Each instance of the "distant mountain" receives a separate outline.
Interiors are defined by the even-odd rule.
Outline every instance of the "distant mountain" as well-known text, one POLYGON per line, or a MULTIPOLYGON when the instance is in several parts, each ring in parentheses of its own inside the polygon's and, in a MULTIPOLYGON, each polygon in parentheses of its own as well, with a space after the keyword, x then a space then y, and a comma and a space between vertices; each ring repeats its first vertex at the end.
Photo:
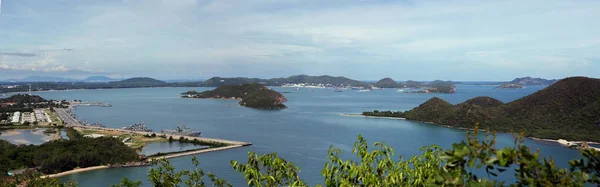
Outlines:
POLYGON ((539 78, 525 77, 521 77, 523 78, 517 78, 510 82, 508 82, 508 84, 512 84, 527 85, 550 85, 556 82, 557 81, 556 79, 550 80, 539 78))
POLYGON ((581 77, 573 77, 563 79, 540 91, 512 102, 505 104, 495 99, 487 97, 478 97, 456 105, 451 104, 436 97, 413 109, 402 113, 378 112, 367 112, 363 114, 375 116, 394 115, 393 117, 403 117, 407 119, 426 122, 432 122, 440 125, 463 128, 473 128, 475 124, 479 124, 480 129, 488 129, 497 131, 518 133, 524 131, 526 135, 532 137, 558 139, 594 141, 600 141, 600 98, 600 79, 581 77))
POLYGON ((341 76, 335 77, 327 75, 318 76, 300 75, 296 75, 283 79, 284 78, 275 79, 271 79, 272 81, 276 81, 282 83, 300 83, 321 84, 342 85, 352 85, 356 86, 363 85, 367 85, 363 82, 351 79, 341 76))
POLYGON ((154 85, 159 86, 157 85, 162 85, 166 84, 166 82, 151 78, 147 77, 137 77, 133 78, 127 79, 121 81, 117 81, 109 82, 109 84, 122 85, 129 85, 136 86, 134 85, 141 86, 150 86, 154 85))
POLYGON ((120 79, 114 79, 109 77, 103 76, 91 76, 83 80, 82 81, 82 82, 95 83, 104 83, 118 81, 122 80, 120 79))
POLYGON ((162 80, 168 83, 181 83, 198 82, 202 82, 206 80, 204 79, 173 79, 169 80, 162 80))
POLYGON ((365 83, 344 77, 335 77, 326 75, 320 76, 296 75, 285 78, 259 79, 261 78, 246 78, 242 77, 232 78, 228 78, 214 77, 207 80, 199 84, 203 86, 207 86, 216 87, 223 85, 245 84, 252 83, 263 84, 269 86, 280 86, 284 84, 296 84, 300 83, 319 84, 330 84, 335 86, 346 85, 359 86, 363 86, 367 84, 365 83))
POLYGON ((73 79, 60 77, 44 76, 30 76, 20 79, 8 79, 3 81, 6 82, 76 82, 79 80, 73 79))
POLYGON ((397 88, 404 87, 404 85, 397 82, 390 78, 384 78, 380 80, 373 84, 371 85, 381 88, 397 88))

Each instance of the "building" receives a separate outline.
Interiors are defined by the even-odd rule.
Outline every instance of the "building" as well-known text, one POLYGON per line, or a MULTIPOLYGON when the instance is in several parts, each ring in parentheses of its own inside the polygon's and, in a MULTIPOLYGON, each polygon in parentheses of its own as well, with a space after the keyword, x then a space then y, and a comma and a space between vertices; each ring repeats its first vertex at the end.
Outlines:
POLYGON ((26 112, 23 113, 23 114, 21 123, 23 124, 27 122, 32 123, 36 122, 36 119, 34 113, 26 112))
POLYGON ((11 119, 11 123, 19 123, 21 118, 21 113, 17 111, 18 112, 14 112, 13 115, 11 119))
POLYGON ((85 135, 82 137, 91 138, 95 138, 104 137, 104 135, 100 134, 88 134, 90 135, 85 135))

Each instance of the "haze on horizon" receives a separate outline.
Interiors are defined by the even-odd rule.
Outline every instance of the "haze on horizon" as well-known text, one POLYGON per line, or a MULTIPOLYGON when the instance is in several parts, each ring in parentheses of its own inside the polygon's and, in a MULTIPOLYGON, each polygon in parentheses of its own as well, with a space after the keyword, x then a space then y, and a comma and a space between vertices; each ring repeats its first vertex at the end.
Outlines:
POLYGON ((57 0, 2 0, 0 19, 0 80, 34 75, 79 78, 95 75, 119 77, 147 76, 162 79, 181 79, 208 78, 213 76, 273 78, 299 74, 344 76, 360 80, 373 80, 389 77, 399 80, 510 80, 516 77, 530 76, 548 78, 560 78, 579 75, 597 77, 600 66, 600 1, 594 0, 571 1, 541 0, 472 1, 467 0, 430 1, 354 0, 173 0, 85 0, 79 1, 57 0))

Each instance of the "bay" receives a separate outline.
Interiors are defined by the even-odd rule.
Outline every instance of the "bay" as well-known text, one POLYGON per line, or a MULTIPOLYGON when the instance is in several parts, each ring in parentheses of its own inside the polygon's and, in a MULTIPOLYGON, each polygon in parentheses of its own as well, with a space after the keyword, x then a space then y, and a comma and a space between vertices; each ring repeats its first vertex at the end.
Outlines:
MULTIPOLYGON (((220 100, 185 99, 179 97, 179 93, 194 89, 198 91, 210 90, 215 88, 148 88, 43 92, 36 93, 47 99, 97 101, 113 104, 111 108, 95 107, 79 107, 74 113, 81 119, 90 122, 98 122, 110 127, 118 128, 132 124, 142 122, 156 131, 174 128, 182 123, 193 129, 202 131, 202 136, 251 142, 255 145, 242 148, 196 155, 199 159, 201 168, 227 180, 237 186, 245 186, 243 175, 232 171, 230 160, 247 161, 247 152, 268 153, 277 152, 280 156, 301 167, 300 176, 311 185, 322 183, 321 171, 326 161, 328 148, 332 145, 344 151, 344 157, 349 157, 358 134, 362 134, 371 144, 377 141, 385 142, 394 148, 397 155, 408 157, 418 154, 421 146, 436 144, 449 149, 452 144, 465 139, 466 131, 411 121, 341 116, 346 113, 358 113, 371 110, 409 110, 433 97, 438 97, 455 104, 477 96, 489 96, 505 102, 510 102, 544 88, 543 86, 529 86, 525 89, 505 90, 494 89, 495 85, 458 85, 457 94, 409 94, 399 93, 395 89, 377 90, 370 92, 359 92, 348 90, 341 92, 334 92, 330 89, 313 89, 303 88, 297 91, 293 88, 272 87, 283 94, 289 99, 285 104, 290 108, 277 111, 256 110, 239 106, 236 101, 220 100)), ((121 178, 126 177, 130 179, 143 181, 144 186, 150 186, 146 180, 150 167, 99 170, 71 175, 60 178, 64 181, 75 180, 82 186, 107 186, 118 183, 121 178)), ((559 166, 567 167, 567 161, 579 157, 578 151, 550 143, 528 140, 524 143, 534 149, 540 149, 540 153, 545 157, 552 156, 559 166)), ((170 159, 176 169, 192 169, 191 156, 170 159)), ((511 146, 514 138, 508 134, 498 134, 498 147, 511 146)), ((509 182, 513 177, 509 174, 503 174, 497 179, 509 182)))

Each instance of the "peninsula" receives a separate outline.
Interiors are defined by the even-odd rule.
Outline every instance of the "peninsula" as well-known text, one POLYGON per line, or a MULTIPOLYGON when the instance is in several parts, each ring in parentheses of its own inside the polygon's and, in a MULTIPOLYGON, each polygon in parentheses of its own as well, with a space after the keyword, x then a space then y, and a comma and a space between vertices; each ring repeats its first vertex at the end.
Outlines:
POLYGON ((548 87, 533 94, 509 103, 505 103, 489 97, 477 97, 456 105, 451 104, 439 98, 435 97, 411 110, 403 112, 380 111, 362 112, 366 116, 375 116, 404 118, 417 121, 428 122, 451 127, 472 129, 477 123, 481 129, 487 129, 504 132, 520 132, 525 131, 525 136, 550 139, 562 139, 600 142, 600 118, 600 79, 581 77, 570 77, 559 81, 548 87))
POLYGON ((183 98, 191 98, 214 99, 230 99, 241 100, 239 104, 246 107, 258 109, 274 110, 286 108, 287 107, 282 103, 288 100, 281 94, 266 87, 266 86, 259 84, 239 84, 237 85, 223 85, 213 90, 200 93, 193 91, 189 91, 181 94, 183 98))

